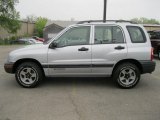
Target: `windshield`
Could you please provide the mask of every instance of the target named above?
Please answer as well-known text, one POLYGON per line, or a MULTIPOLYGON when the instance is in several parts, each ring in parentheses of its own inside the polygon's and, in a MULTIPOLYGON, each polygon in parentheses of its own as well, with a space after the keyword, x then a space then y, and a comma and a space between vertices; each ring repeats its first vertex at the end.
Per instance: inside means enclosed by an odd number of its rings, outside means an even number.
POLYGON ((47 44, 51 42, 52 40, 53 39, 49 39, 45 41, 44 40, 43 44, 47 44))
POLYGON ((55 38, 65 30, 64 28, 63 30, 58 33, 54 34, 54 36, 51 36, 53 37, 49 39, 44 41, 43 44, 48 44, 55 38))

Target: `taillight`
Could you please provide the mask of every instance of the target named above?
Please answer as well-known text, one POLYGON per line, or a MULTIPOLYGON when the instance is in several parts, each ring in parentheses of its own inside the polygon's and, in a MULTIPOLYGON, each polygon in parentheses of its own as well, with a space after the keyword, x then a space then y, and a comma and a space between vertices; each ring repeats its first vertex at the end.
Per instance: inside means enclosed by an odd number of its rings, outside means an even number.
POLYGON ((153 60, 154 54, 153 52, 154 48, 151 48, 151 62, 153 60))

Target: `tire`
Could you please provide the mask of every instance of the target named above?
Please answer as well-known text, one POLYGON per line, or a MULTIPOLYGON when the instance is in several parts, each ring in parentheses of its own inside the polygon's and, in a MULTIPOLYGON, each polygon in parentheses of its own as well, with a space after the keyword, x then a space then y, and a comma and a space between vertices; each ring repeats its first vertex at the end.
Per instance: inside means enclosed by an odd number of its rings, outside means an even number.
POLYGON ((140 72, 136 65, 135 65, 131 63, 124 63, 120 65, 115 69, 115 71, 113 73, 113 79, 119 87, 127 89, 135 87, 138 83, 140 79, 140 72))
POLYGON ((32 88, 36 87, 43 78, 43 74, 42 70, 36 63, 32 62, 25 62, 21 64, 17 67, 15 75, 16 79, 16 80, 20 86, 27 88, 32 88))

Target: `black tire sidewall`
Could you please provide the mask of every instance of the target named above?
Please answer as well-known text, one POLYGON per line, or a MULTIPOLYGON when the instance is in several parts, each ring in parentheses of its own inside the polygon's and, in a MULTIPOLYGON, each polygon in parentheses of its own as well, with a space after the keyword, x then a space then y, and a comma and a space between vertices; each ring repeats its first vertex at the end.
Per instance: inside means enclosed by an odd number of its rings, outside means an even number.
POLYGON ((41 70, 40 67, 36 64, 32 62, 27 62, 23 63, 18 66, 15 74, 16 80, 20 86, 21 85, 23 87, 28 88, 32 88, 38 85, 41 80, 42 80, 43 76, 41 75, 43 75, 41 70), (37 76, 36 80, 31 84, 26 84, 22 82, 19 76, 20 76, 20 73, 22 69, 27 68, 25 67, 30 67, 31 68, 36 72, 37 76))
POLYGON ((118 66, 115 71, 113 76, 115 76, 113 78, 117 85, 122 88, 127 88, 125 89, 130 88, 131 88, 135 87, 138 83, 140 79, 140 72, 138 68, 136 68, 138 67, 133 64, 129 63, 125 63, 123 64, 118 66), (133 83, 129 85, 125 85, 119 80, 119 76, 120 72, 124 69, 127 69, 125 68, 129 68, 135 71, 136 75, 136 79, 133 83))

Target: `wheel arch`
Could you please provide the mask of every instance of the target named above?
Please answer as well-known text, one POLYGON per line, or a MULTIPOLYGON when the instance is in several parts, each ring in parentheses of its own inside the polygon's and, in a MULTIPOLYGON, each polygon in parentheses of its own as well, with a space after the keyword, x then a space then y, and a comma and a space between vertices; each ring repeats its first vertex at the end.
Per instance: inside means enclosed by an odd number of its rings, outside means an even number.
POLYGON ((14 63, 13 68, 13 73, 17 72, 16 71, 16 68, 21 64, 25 62, 32 62, 37 64, 41 69, 43 73, 44 76, 45 74, 43 68, 39 61, 35 59, 29 58, 22 58, 24 59, 20 59, 14 63))
POLYGON ((114 72, 119 65, 123 63, 131 63, 137 66, 137 67, 140 71, 140 73, 143 73, 143 68, 141 64, 138 60, 132 59, 124 59, 126 60, 122 60, 116 63, 114 66, 112 73, 113 76, 114 72))

